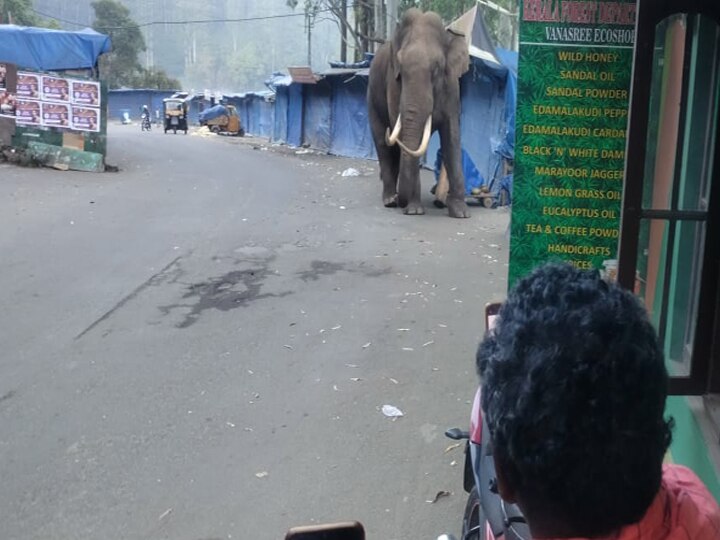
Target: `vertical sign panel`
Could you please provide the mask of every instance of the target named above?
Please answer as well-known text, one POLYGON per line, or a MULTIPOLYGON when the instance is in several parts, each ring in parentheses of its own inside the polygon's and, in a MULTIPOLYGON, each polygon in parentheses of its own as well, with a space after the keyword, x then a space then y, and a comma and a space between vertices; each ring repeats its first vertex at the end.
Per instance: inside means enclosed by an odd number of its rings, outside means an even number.
POLYGON ((601 1, 521 0, 520 42, 512 229, 509 280, 511 284, 543 261, 563 260, 581 268, 598 268, 616 257, 623 178, 628 106, 632 64, 636 7, 634 0, 601 1))

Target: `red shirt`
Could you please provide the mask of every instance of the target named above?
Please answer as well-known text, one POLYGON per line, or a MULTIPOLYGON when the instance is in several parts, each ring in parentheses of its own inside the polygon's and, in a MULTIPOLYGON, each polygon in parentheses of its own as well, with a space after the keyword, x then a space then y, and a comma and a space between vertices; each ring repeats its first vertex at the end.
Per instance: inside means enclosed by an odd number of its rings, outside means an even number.
MULTIPOLYGON (((666 465, 663 469, 663 478, 659 492, 643 517, 638 523, 624 527, 616 534, 606 538, 592 540, 720 540, 720 507, 702 482, 691 470, 679 465, 666 465)), ((571 540, 588 540, 579 538, 571 540)))

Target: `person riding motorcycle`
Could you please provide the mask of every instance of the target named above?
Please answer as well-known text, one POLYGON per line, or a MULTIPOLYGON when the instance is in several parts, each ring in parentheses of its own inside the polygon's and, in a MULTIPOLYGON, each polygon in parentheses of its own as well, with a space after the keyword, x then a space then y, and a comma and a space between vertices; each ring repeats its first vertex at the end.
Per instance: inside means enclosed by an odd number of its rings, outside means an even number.
POLYGON ((147 105, 143 105, 141 109, 141 124, 142 130, 151 130, 151 125, 150 114, 149 109, 147 105))
POLYGON ((720 538, 720 507, 693 471, 679 465, 663 464, 671 439, 672 420, 664 417, 668 378, 661 346, 643 305, 629 292, 603 280, 597 271, 582 271, 565 264, 546 264, 518 282, 501 308, 494 329, 486 334, 477 352, 477 366, 482 382, 482 407, 490 434, 499 495, 507 502, 520 506, 534 539, 707 540, 720 538))

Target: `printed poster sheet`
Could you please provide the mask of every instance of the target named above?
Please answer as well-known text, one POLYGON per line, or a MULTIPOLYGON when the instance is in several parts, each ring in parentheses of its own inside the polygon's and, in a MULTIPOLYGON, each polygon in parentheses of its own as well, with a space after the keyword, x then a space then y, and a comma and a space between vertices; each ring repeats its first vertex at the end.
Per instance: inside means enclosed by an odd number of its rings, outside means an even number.
POLYGON ((16 123, 19 124, 33 126, 41 126, 41 102, 32 100, 17 98, 16 101, 16 123))
POLYGON ((42 102, 42 125, 48 127, 70 128, 70 105, 62 103, 54 103, 42 102))
POLYGON ((72 103, 76 105, 82 105, 95 107, 99 107, 100 103, 100 85, 98 82, 90 81, 76 81, 71 81, 72 93, 72 103))
POLYGON ((12 67, 5 63, 0 63, 0 117, 6 117, 13 118, 15 117, 16 97, 10 90, 8 86, 9 71, 12 67))
POLYGON ((98 108, 86 107, 72 106, 72 120, 71 127, 73 130, 84 131, 99 132, 100 128, 100 111, 98 108))
POLYGON ((40 99, 40 76, 37 74, 22 72, 18 72, 17 81, 17 89, 16 94, 18 98, 31 99, 40 99))
POLYGON ((0 64, 0 116, 15 117, 17 123, 28 126, 41 126, 95 132, 99 132, 101 115, 100 109, 101 95, 100 83, 96 81, 76 80, 27 72, 17 72, 17 92, 12 96, 4 87, 6 69, 4 64, 0 64))
POLYGON ((70 81, 67 79, 44 75, 42 78, 42 100, 45 101, 69 102, 70 94, 70 81))

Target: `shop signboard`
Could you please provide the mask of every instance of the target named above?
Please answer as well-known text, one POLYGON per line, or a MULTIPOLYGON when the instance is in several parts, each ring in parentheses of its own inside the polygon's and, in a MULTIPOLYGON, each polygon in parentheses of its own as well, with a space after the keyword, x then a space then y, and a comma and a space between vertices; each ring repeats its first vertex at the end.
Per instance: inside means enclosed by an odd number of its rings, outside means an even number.
POLYGON ((584 269, 610 267, 617 254, 634 37, 636 6, 633 0, 602 1, 522 0, 521 9, 516 136, 509 279, 511 284, 538 265, 549 260, 562 260, 584 269))

